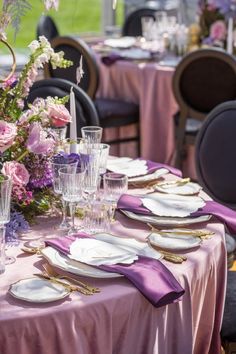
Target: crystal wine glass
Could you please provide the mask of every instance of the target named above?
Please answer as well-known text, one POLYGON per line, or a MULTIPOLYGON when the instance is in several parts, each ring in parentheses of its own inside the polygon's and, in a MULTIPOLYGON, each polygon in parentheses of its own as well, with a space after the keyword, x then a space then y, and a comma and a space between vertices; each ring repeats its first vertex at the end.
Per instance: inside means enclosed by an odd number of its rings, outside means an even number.
MULTIPOLYGON (((10 220, 10 206, 11 200, 12 184, 12 180, 8 177, 1 174, 0 175, 0 236, 2 240, 2 244, 4 245, 6 227, 5 226, 10 220)), ((5 256, 3 247, 0 251, 3 255, 3 259, 5 257, 5 264, 10 264, 15 262, 15 258, 14 257, 5 256)))
MULTIPOLYGON (((76 160, 76 162, 69 163, 71 162, 65 163, 66 162, 60 163, 51 162, 52 174, 53 178, 52 179, 54 192, 59 195, 62 196, 62 185, 60 180, 59 171, 59 170, 63 168, 69 173, 75 173, 78 162, 76 160)), ((67 219, 67 203, 64 198, 61 198, 62 206, 62 220, 59 226, 58 225, 59 230, 67 230, 71 227, 67 219)))
POLYGON ((75 214, 76 208, 78 203, 82 201, 83 197, 82 194, 85 171, 83 167, 81 167, 77 166, 76 171, 69 171, 65 168, 61 168, 59 171, 60 180, 60 184, 62 188, 62 193, 63 199, 64 201, 69 203, 70 213, 71 215, 72 225, 68 232, 68 234, 73 234, 77 232, 77 228, 75 226, 75 214))

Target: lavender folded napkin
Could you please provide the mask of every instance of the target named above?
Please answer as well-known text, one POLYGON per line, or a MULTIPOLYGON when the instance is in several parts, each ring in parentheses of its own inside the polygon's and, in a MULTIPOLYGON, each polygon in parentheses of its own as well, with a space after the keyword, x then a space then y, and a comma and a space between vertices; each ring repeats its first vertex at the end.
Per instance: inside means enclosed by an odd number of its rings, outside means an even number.
MULTIPOLYGON (((236 233, 236 212, 233 210, 221 204, 214 201, 206 201, 204 207, 193 213, 189 216, 199 216, 206 215, 210 214, 216 217, 226 225, 228 229, 231 233, 236 233)), ((155 215, 149 210, 143 206, 141 199, 135 196, 129 195, 124 193, 120 198, 118 202, 117 207, 122 210, 125 210, 133 212, 137 214, 150 215, 155 215)))
POLYGON ((177 176, 182 177, 182 172, 178 169, 174 167, 161 163, 155 162, 148 160, 146 160, 147 168, 148 168, 148 172, 149 174, 152 173, 161 168, 165 168, 171 173, 177 176))
POLYGON ((107 55, 102 57, 101 60, 104 65, 111 66, 113 64, 118 60, 122 60, 125 58, 123 57, 119 54, 114 52, 112 52, 107 55))
MULTIPOLYGON (((123 275, 132 282, 143 295, 156 307, 160 307, 177 301, 185 292, 169 270, 159 261, 143 256, 139 256, 139 259, 129 266, 120 264, 96 266, 98 268, 110 272, 115 272, 123 275)), ((56 249, 64 254, 69 254, 70 246, 71 244, 77 237, 82 238, 91 238, 87 234, 82 233, 73 236, 69 236, 62 238, 57 238, 46 241, 46 244, 56 249)))

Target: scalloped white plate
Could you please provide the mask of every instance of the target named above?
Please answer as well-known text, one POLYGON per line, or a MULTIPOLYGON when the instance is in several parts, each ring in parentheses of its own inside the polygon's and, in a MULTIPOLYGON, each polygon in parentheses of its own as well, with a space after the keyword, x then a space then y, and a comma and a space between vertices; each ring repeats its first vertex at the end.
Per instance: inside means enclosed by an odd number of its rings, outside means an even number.
POLYGON ((171 233, 168 234, 168 230, 164 230, 166 231, 166 235, 160 234, 157 232, 159 231, 153 232, 148 236, 148 239, 151 245, 157 246, 162 248, 168 250, 182 251, 191 249, 196 247, 200 245, 201 241, 202 240, 198 237, 193 236, 189 235, 179 234, 174 235, 174 229, 171 229, 171 233))
POLYGON ((123 276, 117 273, 107 272, 96 268, 77 261, 73 260, 66 256, 61 254, 55 249, 51 247, 47 247, 42 250, 42 255, 47 259, 50 264, 57 267, 70 273, 88 277, 101 278, 105 279, 106 278, 113 278, 120 277, 123 276))
POLYGON ((70 294, 70 290, 59 284, 53 283, 45 279, 35 278, 27 278, 18 281, 12 284, 9 289, 9 293, 14 297, 25 301, 37 303, 44 303, 59 300, 64 298, 70 294))
POLYGON ((152 216, 140 214, 136 214, 132 212, 123 210, 121 210, 126 216, 134 220, 161 226, 183 226, 188 225, 205 222, 209 221, 211 217, 211 215, 206 215, 195 217, 184 217, 186 218, 178 217, 164 217, 152 216))

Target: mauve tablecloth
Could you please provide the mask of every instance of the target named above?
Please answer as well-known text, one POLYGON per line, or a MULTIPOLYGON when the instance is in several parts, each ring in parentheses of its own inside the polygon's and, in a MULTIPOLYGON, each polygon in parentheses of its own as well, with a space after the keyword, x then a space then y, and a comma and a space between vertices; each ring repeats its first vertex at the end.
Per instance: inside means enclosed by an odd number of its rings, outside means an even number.
MULTIPOLYGON (((97 57, 100 73, 100 83, 98 93, 98 97, 116 98, 138 103, 140 108, 140 126, 141 156, 144 158, 169 164, 172 160, 175 147, 174 142, 174 123, 173 116, 178 109, 172 90, 172 79, 174 68, 161 66, 154 62, 139 63, 128 61, 118 61, 111 66, 107 66, 101 63, 99 55, 97 57)), ((109 137, 123 135, 131 135, 131 127, 125 127, 108 131, 109 137)), ((127 151, 127 145, 121 145, 113 154, 121 156, 129 156, 136 153, 132 151, 130 143, 127 151)))
MULTIPOLYGON (((40 256, 23 254, 19 248, 13 247, 8 250, 8 254, 14 254, 17 259, 15 263, 7 266, 5 274, 0 275, 0 354, 63 354, 67 353, 80 354, 174 354, 220 354, 220 330, 224 303, 226 276, 226 254, 224 240, 224 227, 219 223, 209 223, 206 227, 215 232, 215 236, 211 239, 203 242, 200 248, 186 252, 188 260, 180 265, 163 262, 173 274, 185 291, 182 301, 159 308, 152 306, 129 281, 124 278, 104 279, 84 279, 92 284, 101 288, 101 293, 91 296, 85 296, 74 292, 69 299, 49 304, 36 304, 20 301, 10 296, 7 292, 10 284, 23 277, 30 277, 41 270, 43 261, 40 256)), ((130 220, 121 214, 117 214, 117 220, 112 226, 112 232, 117 235, 133 237, 143 241, 150 232, 144 224, 130 220)), ((27 240, 44 236, 49 237, 55 233, 55 225, 58 221, 45 217, 41 217, 39 225, 35 225, 34 230, 22 239, 27 240)))

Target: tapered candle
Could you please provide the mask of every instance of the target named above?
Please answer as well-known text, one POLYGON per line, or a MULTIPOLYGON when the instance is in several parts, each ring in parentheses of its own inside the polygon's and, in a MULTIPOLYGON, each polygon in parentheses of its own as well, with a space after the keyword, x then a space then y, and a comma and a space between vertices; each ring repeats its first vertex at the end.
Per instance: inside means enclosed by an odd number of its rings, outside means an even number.
POLYGON ((233 19, 231 16, 228 21, 228 25, 227 40, 227 51, 229 54, 233 54, 233 19))
POLYGON ((77 129, 76 114, 75 101, 75 97, 73 89, 73 87, 71 87, 70 94, 70 112, 72 119, 71 123, 70 124, 70 140, 74 142, 70 144, 70 153, 76 153, 77 151, 77 129))

